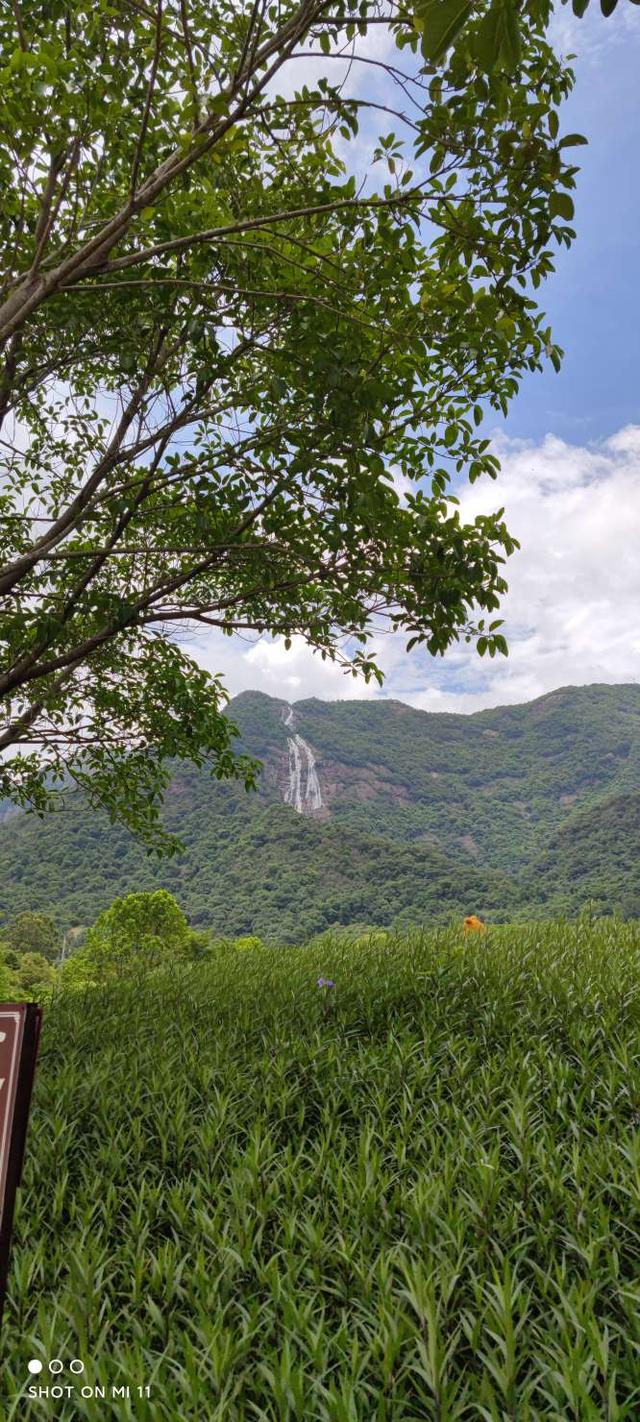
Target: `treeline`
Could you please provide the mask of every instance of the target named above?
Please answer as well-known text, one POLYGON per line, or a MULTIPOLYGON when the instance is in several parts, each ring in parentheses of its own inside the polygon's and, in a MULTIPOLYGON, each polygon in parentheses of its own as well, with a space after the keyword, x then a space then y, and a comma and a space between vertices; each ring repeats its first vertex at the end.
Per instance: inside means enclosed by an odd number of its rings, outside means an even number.
POLYGON ((18 915, 0 930, 0 1001, 47 1000, 55 990, 86 989, 123 977, 138 976, 176 960, 198 961, 215 953, 246 950, 261 946, 261 940, 255 936, 220 938, 192 927, 173 896, 165 890, 134 893, 115 900, 88 930, 77 934, 61 932, 51 915, 29 911, 18 915))

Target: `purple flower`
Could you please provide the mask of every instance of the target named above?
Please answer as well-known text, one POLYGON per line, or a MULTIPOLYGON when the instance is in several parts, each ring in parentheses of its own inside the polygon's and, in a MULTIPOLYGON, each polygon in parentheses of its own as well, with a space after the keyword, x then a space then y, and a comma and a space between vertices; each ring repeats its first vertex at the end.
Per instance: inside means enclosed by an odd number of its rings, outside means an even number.
POLYGON ((323 977, 319 977, 317 981, 318 987, 323 988, 333 988, 335 985, 334 981, 323 977))

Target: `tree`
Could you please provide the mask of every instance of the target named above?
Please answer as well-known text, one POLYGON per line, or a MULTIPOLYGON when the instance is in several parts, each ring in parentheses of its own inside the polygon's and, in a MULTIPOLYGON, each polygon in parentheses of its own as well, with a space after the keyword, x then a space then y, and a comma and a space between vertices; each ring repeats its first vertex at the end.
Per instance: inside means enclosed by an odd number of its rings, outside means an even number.
POLYGON ((56 971, 52 964, 39 952, 27 952, 22 955, 15 975, 20 993, 25 995, 32 1000, 37 1000, 43 991, 48 991, 56 982, 56 971))
POLYGON ((15 973, 6 958, 3 947, 0 943, 0 1001, 16 1001, 17 983, 15 973))
POLYGON ((151 893, 142 892, 115 899, 109 909, 102 913, 88 933, 85 947, 80 951, 88 962, 106 970, 107 975, 140 966, 154 968, 171 958, 187 956, 191 945, 188 921, 173 896, 166 889, 151 893))
POLYGON ((206 931, 192 929, 174 897, 166 889, 153 892, 138 892, 116 899, 98 918, 87 934, 85 943, 64 960, 60 967, 60 979, 62 987, 82 989, 166 966, 177 960, 196 962, 208 959, 216 947, 206 931))
POLYGON ((185 757, 221 776, 255 783, 257 765, 236 751, 220 678, 206 674, 176 639, 187 628, 299 636, 350 672, 380 679, 370 639, 387 627, 437 656, 462 636, 490 655, 508 650, 495 613, 505 586, 503 563, 516 546, 499 511, 462 525, 451 488, 451 476, 496 477, 499 465, 479 427, 487 407, 505 412, 524 372, 561 359, 531 292, 553 268, 553 244, 570 241, 572 169, 558 138, 558 108, 573 80, 525 14, 518 82, 485 77, 477 60, 453 53, 441 70, 420 61, 411 14, 383 0, 219 0, 168 0, 88 6, 68 1, 5 7, 0 16, 1 255, 0 324, 0 584, 4 729, 0 736, 0 794, 43 813, 73 780, 150 845, 177 847, 156 825, 170 757, 185 757), (372 150, 370 177, 359 172, 359 142, 372 150), (327 70, 305 83, 308 55, 327 70), (389 49, 371 53, 370 36, 384 33, 389 49))
POLYGON ((62 944, 61 934, 52 917, 42 912, 25 911, 12 919, 3 931, 8 946, 19 954, 34 953, 52 962, 58 957, 62 944))

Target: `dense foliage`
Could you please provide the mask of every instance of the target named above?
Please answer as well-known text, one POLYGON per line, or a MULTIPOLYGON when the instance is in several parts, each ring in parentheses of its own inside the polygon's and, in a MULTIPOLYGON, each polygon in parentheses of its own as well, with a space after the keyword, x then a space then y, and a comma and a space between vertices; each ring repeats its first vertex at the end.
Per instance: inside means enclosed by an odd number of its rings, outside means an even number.
POLYGON ((505 586, 502 563, 514 547, 500 510, 464 525, 449 495, 451 477, 495 476, 499 465, 479 427, 487 406, 505 413, 524 373, 561 359, 534 293, 551 269, 557 243, 570 244, 574 172, 560 136, 558 109, 573 80, 536 25, 525 22, 518 82, 486 77, 474 63, 423 64, 410 14, 385 0, 167 1, 151 4, 65 2, 5 5, 0 12, 0 187, 0 419, 3 423, 0 514, 1 690, 5 720, 0 747, 18 752, 0 763, 0 793, 44 809, 67 774, 146 841, 158 843, 156 812, 172 755, 251 783, 255 767, 237 758, 220 679, 206 675, 175 638, 189 626, 294 634, 369 678, 377 675, 368 640, 384 624, 439 654, 462 636, 490 654, 507 650, 495 610, 505 586), (382 58, 370 34, 388 38, 382 58))
POLYGON ((41 912, 25 911, 16 914, 2 930, 2 937, 7 946, 14 951, 23 954, 27 952, 37 953, 54 962, 60 954, 62 946, 62 937, 60 931, 51 915, 41 912))
POLYGON ((118 898, 99 916, 88 932, 84 945, 64 961, 60 975, 62 988, 95 986, 113 979, 132 975, 137 978, 146 971, 197 955, 200 940, 189 927, 186 917, 171 894, 164 889, 151 893, 130 893, 125 899, 118 898))
POLYGON ((64 811, 45 822, 19 815, 0 824, 0 938, 7 935, 1 921, 31 907, 54 915, 62 929, 88 927, 117 895, 167 888, 195 927, 232 937, 254 933, 276 942, 301 942, 333 925, 434 923, 474 911, 493 920, 571 914, 593 899, 601 911, 640 915, 640 687, 629 685, 562 689, 534 702, 465 716, 427 714, 395 702, 298 702, 295 724, 314 749, 329 818, 301 817, 283 802, 288 760, 282 703, 256 693, 239 696, 230 708, 246 750, 264 762, 259 794, 250 795, 184 767, 177 768, 166 799, 166 825, 183 839, 187 852, 161 864, 151 861, 124 828, 112 826, 72 794, 64 811))
MULTIPOLYGON (((124 984, 59 999, 46 1015, 24 1178, 19 1199, 3 1344, 2 1397, 5 1413, 35 1420, 52 1405, 26 1396, 28 1385, 54 1379, 26 1374, 26 1358, 85 1359, 84 1385, 129 1385, 134 1397, 112 1405, 135 1422, 206 1418, 211 1422, 402 1422, 517 1418, 517 1422, 629 1422, 638 1415, 640 1329, 638 1308, 640 939, 638 925, 610 923, 492 929, 480 943, 452 930, 356 947, 328 941, 313 949, 264 950, 149 977, 145 990, 124 984)), ((102 1422, 108 1402, 64 1398, 54 1404, 57 1419, 102 1422)))
MULTIPOLYGON (((517 75, 522 59, 523 23, 537 25, 542 31, 548 26, 554 9, 552 0, 490 0, 489 4, 476 0, 413 0, 414 25, 421 39, 421 50, 427 60, 440 60, 453 45, 460 60, 475 63, 487 74, 517 75)), ((590 0, 571 0, 575 16, 582 17, 588 8, 590 0)), ((600 10, 605 17, 611 16, 619 0, 600 0, 600 10)), ((586 142, 580 135, 571 135, 574 142, 586 142)), ((636 6, 640 0, 630 0, 636 6)))
POLYGON ((56 968, 41 953, 28 951, 20 953, 0 943, 0 1001, 48 1001, 59 980, 56 968))

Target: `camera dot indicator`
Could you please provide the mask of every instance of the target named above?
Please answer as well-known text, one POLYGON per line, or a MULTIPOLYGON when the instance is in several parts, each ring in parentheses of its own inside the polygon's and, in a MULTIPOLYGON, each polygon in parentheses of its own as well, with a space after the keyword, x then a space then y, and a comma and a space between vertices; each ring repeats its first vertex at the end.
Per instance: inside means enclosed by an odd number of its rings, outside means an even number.
POLYGON ((37 1359, 31 1359, 28 1363, 28 1371, 32 1374, 37 1374, 42 1371, 43 1365, 41 1361, 37 1359))
POLYGON ((69 1365, 71 1372, 78 1374, 84 1372, 84 1361, 77 1359, 72 1359, 69 1365))

